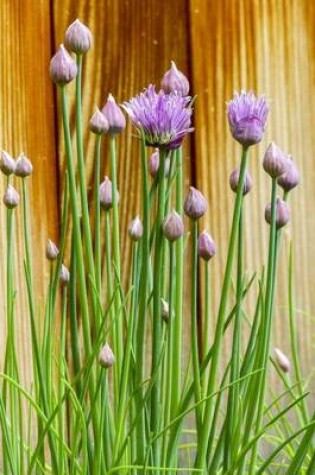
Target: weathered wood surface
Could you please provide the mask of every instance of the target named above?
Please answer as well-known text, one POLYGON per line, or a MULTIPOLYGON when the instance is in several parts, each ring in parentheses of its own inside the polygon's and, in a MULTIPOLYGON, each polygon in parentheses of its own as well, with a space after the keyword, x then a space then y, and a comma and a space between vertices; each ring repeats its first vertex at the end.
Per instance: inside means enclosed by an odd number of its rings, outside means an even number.
MULTIPOLYGON (((45 257, 45 242, 49 236, 56 240, 58 235, 57 185, 58 181, 55 126, 55 115, 53 93, 47 69, 51 53, 51 15, 49 3, 44 0, 34 2, 14 1, 4 0, 0 6, 0 42, 1 46, 0 63, 0 147, 16 157, 23 151, 33 162, 34 172, 31 181, 31 215, 30 224, 32 231, 32 239, 34 259, 34 279, 38 290, 37 297, 38 309, 43 309, 43 299, 45 284, 49 271, 45 257)), ((22 226, 22 211, 21 207, 16 210, 16 265, 20 266, 15 278, 17 292, 16 303, 16 329, 19 341, 18 348, 21 358, 21 373, 27 380, 31 375, 32 361, 30 357, 30 336, 23 262, 24 256, 24 246, 22 226)), ((0 209, 1 224, 0 239, 0 336, 1 354, 3 355, 5 336, 5 270, 6 240, 5 229, 6 209, 2 203, 2 198, 6 184, 5 176, 0 176, 1 204, 0 209)), ((21 193, 20 179, 15 179, 15 185, 21 193)))
MULTIPOLYGON (((314 320, 311 316, 315 303, 315 295, 313 291, 315 247, 311 239, 315 226, 313 177, 315 173, 313 130, 315 123, 315 39, 314 34, 315 4, 306 0, 219 0, 175 0, 167 2, 132 0, 44 1, 2 0, 0 8, 1 51, 0 60, 1 147, 16 155, 22 150, 33 159, 35 172, 32 181, 32 218, 33 240, 36 245, 36 277, 41 298, 47 269, 44 257, 45 237, 57 234, 58 186, 62 181, 63 167, 62 142, 57 123, 58 110, 48 72, 49 60, 57 45, 63 41, 63 31, 77 16, 91 28, 96 43, 85 60, 84 87, 85 124, 96 106, 101 106, 111 91, 119 101, 127 99, 151 82, 158 84, 171 59, 189 76, 193 93, 198 96, 195 114, 196 133, 186 145, 185 161, 187 176, 209 196, 210 206, 206 224, 218 243, 219 251, 214 267, 215 296, 222 276, 232 209, 232 196, 228 186, 229 173, 237 163, 239 148, 230 137, 225 114, 225 104, 235 89, 250 88, 260 93, 265 92, 273 103, 265 139, 251 156, 250 165, 256 187, 246 200, 249 222, 246 245, 250 271, 261 264, 266 252, 268 230, 263 218, 264 204, 268 201, 269 183, 261 167, 262 154, 271 138, 296 158, 302 175, 301 187, 292 194, 292 224, 286 234, 294 236, 295 250, 297 306, 301 311, 298 315, 302 343, 301 348, 309 367, 312 357, 314 320)), ((136 142, 129 127, 119 143, 119 184, 121 196, 122 238, 126 255, 124 273, 128 274, 129 250, 126 237, 127 222, 139 211, 139 156, 130 152, 136 142)), ((23 279, 19 273, 18 278, 19 335, 21 352, 27 356, 29 343, 28 324, 23 317, 25 296, 20 284, 23 279)), ((274 342, 287 349, 287 321, 284 292, 278 302, 274 342)), ((91 183, 93 148, 93 137, 87 132, 85 136, 88 178, 91 183)), ((4 328, 4 264, 1 268, 1 328, 4 328)), ((0 236, 0 256, 3 264, 5 255, 5 234, 2 225, 0 236)), ((18 260, 23 261, 22 235, 18 224, 18 260)), ((108 169, 105 143, 103 171, 108 169)), ((285 271, 281 270, 280 285, 285 284, 285 271)), ((1 219, 4 224, 5 214, 1 206, 1 219)), ((1 179, 1 191, 5 182, 1 179)), ((5 335, 1 332, 1 344, 5 335)))

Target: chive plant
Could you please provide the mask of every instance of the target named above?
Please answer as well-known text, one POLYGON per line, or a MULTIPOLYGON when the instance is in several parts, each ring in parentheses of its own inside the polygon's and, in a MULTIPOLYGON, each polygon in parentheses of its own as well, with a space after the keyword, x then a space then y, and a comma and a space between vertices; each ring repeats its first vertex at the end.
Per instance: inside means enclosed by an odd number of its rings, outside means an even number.
POLYGON ((232 137, 240 143, 240 163, 230 176, 230 186, 236 196, 218 310, 211 305, 212 282, 212 259, 216 252, 216 244, 206 230, 200 233, 199 218, 207 212, 207 200, 200 191, 192 186, 184 200, 183 139, 192 131, 193 100, 189 95, 189 82, 173 62, 163 78, 160 91, 151 85, 122 106, 140 135, 141 213, 129 223, 128 232, 132 247, 129 278, 123 283, 121 271, 125 258, 119 215, 119 194, 117 148, 127 120, 111 93, 104 107, 96 110, 89 123, 89 130, 95 136, 93 200, 88 199, 83 135, 82 72, 93 39, 90 30, 77 19, 66 31, 66 48, 62 45, 50 62, 50 73, 60 99, 66 161, 59 244, 47 241, 46 256, 51 264, 44 310, 39 303, 35 292, 30 222, 29 181, 33 166, 23 153, 16 162, 7 152, 2 151, 0 165, 7 187, 3 200, 6 211, 6 314, 7 336, 0 392, 1 474, 168 474, 175 473, 212 474, 315 473, 314 443, 315 417, 310 412, 299 358, 295 318, 292 245, 288 261, 288 310, 292 361, 279 349, 271 351, 278 263, 282 228, 290 221, 289 195, 299 182, 298 170, 293 160, 274 144, 269 145, 262 164, 270 179, 271 199, 265 210, 265 219, 269 225, 269 251, 266 266, 249 278, 246 273, 243 236, 247 218, 243 203, 253 184, 247 166, 251 149, 262 140, 269 110, 267 99, 242 90, 228 103, 227 112, 232 137), (22 385, 18 358, 15 316, 16 285, 14 267, 24 268, 32 349, 33 383, 29 389, 22 385), (15 220, 21 212, 24 231, 24 262, 17 262, 15 255, 15 220), (75 123, 71 129, 68 104, 68 83, 75 83, 75 123), (223 363, 222 352, 227 329, 232 331, 232 342, 227 362, 223 363), (282 389, 278 395, 270 378, 270 365, 275 365, 282 389), (110 176, 101 181, 100 164, 102 159, 110 161, 110 176), (250 292, 257 297, 253 314, 247 314, 245 302, 250 292), (183 331, 188 327, 190 334, 188 357, 183 355, 183 331), (185 304, 184 285, 191 289, 190 305, 185 304), (76 150, 74 154, 71 137, 76 134, 76 150), (199 295, 202 280, 205 292, 199 295), (105 133, 110 139, 103 143, 105 133))

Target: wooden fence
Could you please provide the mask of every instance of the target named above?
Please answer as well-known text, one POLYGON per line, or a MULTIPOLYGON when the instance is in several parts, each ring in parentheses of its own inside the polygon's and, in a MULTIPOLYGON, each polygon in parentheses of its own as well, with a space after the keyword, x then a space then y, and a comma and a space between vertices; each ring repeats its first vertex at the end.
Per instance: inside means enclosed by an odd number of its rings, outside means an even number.
MULTIPOLYGON (((314 134, 315 128, 315 3, 308 0, 90 0, 83 1, 65 0, 2 0, 0 8, 0 147, 16 156, 23 150, 35 165, 32 180, 32 226, 37 294, 41 305, 49 271, 44 256, 45 241, 49 236, 58 241, 60 192, 63 175, 63 157, 57 98, 48 73, 50 58, 63 38, 66 27, 77 17, 90 26, 94 36, 94 46, 85 59, 84 86, 84 106, 86 122, 96 106, 102 106, 109 91, 120 101, 127 99, 151 82, 157 84, 172 59, 190 79, 192 93, 197 95, 195 118, 196 131, 185 147, 185 164, 188 182, 196 184, 209 198, 210 207, 205 225, 215 237, 219 250, 213 270, 215 303, 225 261, 229 225, 231 218, 232 197, 228 185, 228 177, 238 160, 239 148, 230 136, 226 119, 225 104, 235 89, 250 88, 269 97, 272 105, 266 136, 251 157, 250 166, 256 187, 246 201, 249 223, 246 232, 247 259, 249 271, 261 265, 266 252, 268 230, 263 218, 264 205, 268 200, 270 184, 261 167, 263 152, 271 139, 295 157, 301 172, 301 185, 292 195, 292 223, 286 234, 285 245, 282 251, 282 263, 287 252, 289 237, 293 235, 295 250, 296 298, 301 346, 307 372, 312 366, 315 293, 313 289, 315 278, 314 210, 315 148, 314 134)), ((128 263, 129 250, 126 235, 127 223, 139 209, 139 163, 137 155, 130 152, 133 140, 130 126, 120 141, 119 182, 121 196, 122 238, 128 263)), ((17 301, 18 338, 24 372, 28 376, 30 363, 27 357, 30 342, 23 274, 21 270, 16 276, 18 292, 17 301)), ((1 205, 0 256, 0 346, 4 348, 5 330, 5 210, 1 205)), ((285 291, 280 291, 273 341, 284 350, 288 349, 285 291)), ((24 252, 21 223, 17 222, 17 259, 22 266, 24 252)), ((88 177, 92 172, 93 142, 87 131, 85 139, 88 161, 88 177)), ((285 266, 280 271, 280 289, 285 283, 285 266)), ((1 196, 6 180, 0 178, 1 196)), ((105 173, 107 166, 105 157, 102 169, 105 173)))

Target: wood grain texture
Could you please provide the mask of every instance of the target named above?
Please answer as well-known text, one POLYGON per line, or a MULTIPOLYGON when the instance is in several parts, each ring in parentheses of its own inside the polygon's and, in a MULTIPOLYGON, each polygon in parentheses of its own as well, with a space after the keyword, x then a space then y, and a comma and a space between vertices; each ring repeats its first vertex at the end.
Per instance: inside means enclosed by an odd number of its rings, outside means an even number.
MULTIPOLYGON (((50 82, 48 71, 51 48, 50 10, 49 3, 44 0, 29 2, 18 0, 10 1, 6 0, 1 2, 0 15, 0 42, 1 46, 0 65, 0 146, 16 158, 22 150, 31 160, 34 168, 34 173, 31 179, 31 212, 30 223, 32 231, 32 240, 34 259, 34 274, 38 311, 43 309, 44 291, 48 275, 48 267, 45 261, 45 242, 50 235, 54 240, 58 233, 56 154, 55 143, 55 122, 53 92, 50 82)), ((16 323, 19 352, 21 356, 21 373, 27 380, 31 378, 30 340, 29 323, 23 262, 24 256, 24 248, 22 224, 22 207, 16 209, 16 273, 15 277, 17 290, 16 305, 16 323)), ((5 219, 6 209, 2 203, 2 197, 6 185, 5 176, 0 176, 1 203, 0 210, 1 227, 0 236, 0 316, 1 354, 3 354, 5 338, 5 262, 6 250, 5 219)), ((16 178, 14 184, 21 192, 20 179, 16 178)))
MULTIPOLYGON (((206 223, 215 237, 220 251, 214 267, 216 296, 225 263, 229 225, 231 221, 233 197, 228 185, 228 177, 239 161, 240 147, 230 136, 225 110, 226 101, 231 98, 234 90, 252 89, 258 93, 265 93, 271 102, 271 111, 265 136, 261 144, 251 152, 250 165, 255 185, 253 191, 246 199, 247 226, 246 241, 247 266, 251 271, 261 266, 266 257, 269 230, 264 221, 264 207, 270 196, 270 181, 263 171, 261 164, 264 151, 272 139, 282 148, 293 155, 301 172, 301 186, 293 192, 290 201, 292 208, 292 223, 285 232, 284 243, 281 253, 279 280, 279 290, 286 285, 286 261, 289 237, 293 237, 295 250, 297 313, 301 347, 305 368, 310 369, 314 347, 313 331, 314 323, 313 311, 315 302, 312 283, 315 277, 314 265, 315 249, 312 237, 315 228, 314 203, 315 144, 313 138, 315 105, 314 58, 314 32, 315 10, 313 2, 302 1, 270 0, 263 1, 243 0, 235 1, 227 0, 217 1, 190 0, 190 35, 193 92, 198 95, 195 118, 196 128, 195 138, 196 168, 198 185, 210 198, 210 211, 206 223)), ((288 350, 288 319, 286 307, 286 292, 281 290, 276 306, 276 318, 274 330, 274 344, 288 350)))

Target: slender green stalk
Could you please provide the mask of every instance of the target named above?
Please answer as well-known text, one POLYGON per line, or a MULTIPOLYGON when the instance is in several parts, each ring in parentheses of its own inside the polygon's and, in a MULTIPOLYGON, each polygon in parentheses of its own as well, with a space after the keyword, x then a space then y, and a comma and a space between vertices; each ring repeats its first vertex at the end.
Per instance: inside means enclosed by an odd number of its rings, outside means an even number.
POLYGON ((101 277, 102 279, 101 270, 101 228, 100 224, 101 220, 100 199, 99 193, 100 181, 100 164, 101 142, 101 135, 97 133, 96 137, 94 159, 94 196, 95 218, 95 251, 94 249, 95 257, 96 288, 99 296, 101 296, 101 277))
POLYGON ((132 352, 132 347, 134 331, 135 305, 135 298, 134 293, 136 290, 136 280, 138 263, 137 262, 137 253, 138 243, 135 241, 133 248, 133 259, 132 274, 133 294, 130 314, 128 319, 127 340, 125 346, 123 363, 122 368, 122 374, 120 384, 120 390, 119 405, 117 421, 117 426, 115 444, 114 457, 115 461, 121 444, 121 439, 124 435, 123 430, 123 424, 126 418, 126 403, 128 392, 127 393, 128 383, 128 378, 130 378, 130 367, 132 352))
MULTIPOLYGON (((205 261, 203 262, 204 269, 205 294, 204 315, 202 329, 202 361, 204 361, 206 357, 210 343, 210 328, 211 318, 210 320, 211 314, 211 297, 210 274, 210 269, 209 262, 205 261)), ((202 394, 204 398, 206 391, 206 386, 208 374, 208 371, 204 371, 201 379, 202 387, 202 394)))
MULTIPOLYGON (((155 244, 154 275, 153 280, 154 284, 153 291, 153 318, 152 341, 152 360, 151 377, 156 373, 156 378, 152 388, 151 399, 151 432, 153 436, 158 432, 160 421, 160 375, 161 371, 159 367, 159 361, 161 356, 162 344, 162 323, 161 312, 162 282, 163 238, 162 225, 164 217, 165 203, 165 162, 166 152, 162 147, 160 150, 160 163, 158 175, 158 195, 155 244)), ((157 468, 160 464, 160 444, 157 439, 152 445, 153 461, 157 468)), ((160 472, 157 470, 157 474, 160 472)))
MULTIPOLYGON (((243 148, 239 177, 239 183, 235 201, 234 211, 231 231, 228 250, 227 261, 221 296, 215 335, 212 362, 209 376, 208 387, 208 395, 214 392, 217 376, 217 372, 219 361, 227 305, 232 273, 232 268, 236 243, 237 234, 243 198, 243 189, 245 177, 248 152, 248 148, 243 148)), ((204 415, 203 424, 200 433, 200 443, 198 447, 198 451, 195 463, 195 468, 206 468, 206 456, 209 436, 214 409, 214 402, 211 397, 207 402, 204 415)), ((209 441, 211 446, 212 441, 209 441)))
MULTIPOLYGON (((58 398, 61 402, 65 389, 64 380, 66 377, 66 372, 65 368, 66 360, 66 342, 67 320, 67 289, 66 285, 63 289, 62 296, 61 324, 60 335, 59 358, 58 364, 59 368, 59 374, 58 381, 59 385, 58 390, 58 398)), ((58 416, 58 429, 60 436, 60 441, 58 445, 58 462, 59 468, 62 473, 67 473, 67 463, 64 456, 63 444, 66 440, 66 432, 65 423, 67 419, 66 410, 64 406, 65 405, 61 405, 58 416)))
MULTIPOLYGON (((197 290, 198 268, 198 255, 197 251, 198 235, 198 223, 196 220, 192 220, 191 224, 192 244, 192 254, 191 277, 191 345, 192 357, 193 371, 194 385, 195 401, 196 405, 202 398, 201 393, 200 366, 199 356, 198 335, 197 308, 197 290)), ((197 404, 195 414, 197 430, 197 434, 199 437, 202 423, 202 406, 197 404)))
MULTIPOLYGON (((238 239, 238 258, 237 269, 236 310, 234 324, 234 328, 232 349, 231 368, 230 381, 231 383, 239 378, 240 366, 240 345, 241 331, 242 301, 242 296, 243 290, 242 286, 243 276, 243 211, 241 210, 239 222, 238 239)), ((231 460, 237 452, 239 441, 236 435, 236 429, 241 416, 239 412, 239 382, 230 387, 228 399, 227 423, 225 435, 224 462, 224 469, 227 470, 231 460)))
MULTIPOLYGON (((117 170, 116 147, 116 141, 115 134, 110 134, 110 157, 111 171, 113 206, 113 228, 112 233, 113 259, 115 282, 117 279, 117 285, 120 285, 121 279, 120 249, 119 217, 119 213, 117 195, 117 170)), ((115 344, 115 350, 117 370, 120 373, 122 365, 123 351, 123 329, 122 320, 119 314, 121 310, 121 302, 120 293, 116 291, 115 298, 115 305, 116 319, 114 324, 116 337, 115 344)))
MULTIPOLYGON (((88 270, 93 283, 95 282, 95 272, 93 250, 89 214, 85 167, 84 159, 83 138, 82 113, 82 62, 83 58, 82 54, 77 54, 76 59, 78 72, 76 78, 75 105, 76 113, 75 117, 76 131, 77 155, 77 161, 79 180, 79 188, 80 192, 82 213, 83 234, 85 245, 86 243, 85 250, 87 258, 88 270)), ((95 321, 98 328, 100 323, 100 315, 96 308, 95 297, 92 293, 92 297, 95 321)))
POLYGON ((63 125, 66 154, 66 161, 69 178, 69 184, 70 200, 72 212, 73 223, 74 245, 76 249, 77 266, 77 270, 80 293, 80 297, 82 310, 82 318, 85 349, 86 355, 90 354, 91 348, 89 312, 86 283, 85 278, 84 262, 82 245, 80 228, 79 211, 76 193, 75 173, 72 152, 70 127, 69 126, 69 116, 67 98, 65 86, 61 86, 62 112, 63 125))
MULTIPOLYGON (((272 320, 272 315, 276 267, 276 242, 277 238, 276 217, 276 201, 277 181, 274 177, 272 180, 271 205, 271 214, 270 233, 269 250, 267 274, 266 295, 266 300, 264 324, 264 330, 262 348, 262 356, 261 365, 264 369, 259 378, 259 389, 257 415, 256 432, 258 433, 262 426, 263 418, 267 376, 270 347, 270 340, 272 320)), ((251 475, 255 473, 258 447, 258 439, 253 447, 249 473, 251 475)))
MULTIPOLYGON (((72 153, 70 127, 69 126, 69 116, 66 89, 65 86, 60 87, 62 104, 62 115, 66 155, 66 161, 69 178, 69 191, 73 222, 73 232, 76 257, 77 272, 79 287, 79 294, 81 305, 82 318, 83 338, 86 358, 92 353, 91 336, 89 314, 89 309, 86 283, 85 278, 84 260, 83 253, 80 229, 79 213, 76 192, 75 174, 72 153)), ((95 386, 94 379, 94 371, 92 370, 89 381, 89 386, 91 397, 94 393, 95 386)), ((93 418, 94 428, 97 434, 97 427, 99 424, 99 420, 97 412, 95 412, 95 417, 93 418)))
POLYGON ((141 406, 144 396, 144 389, 141 384, 144 378, 144 362, 145 348, 146 320, 148 304, 147 300, 148 290, 148 285, 150 270, 150 204, 148 176, 146 146, 144 137, 141 137, 141 160, 142 182, 143 214, 143 234, 141 242, 142 252, 142 258, 140 274, 139 293, 139 306, 137 318, 136 338, 135 347, 135 381, 134 385, 138 390, 135 396, 135 406, 142 409, 139 418, 139 422, 137 426, 137 461, 144 461, 146 441, 145 420, 145 408, 141 406))
MULTIPOLYGON (((166 322, 168 334, 167 343, 167 357, 165 360, 165 372, 164 379, 165 383, 164 404, 164 426, 168 425, 171 419, 171 398, 173 390, 174 381, 172 378, 172 349, 173 335, 174 327, 173 329, 174 319, 173 315, 174 313, 174 295, 175 281, 174 277, 175 273, 175 250, 174 248, 176 244, 170 243, 169 283, 169 291, 168 300, 169 310, 168 321, 166 322)), ((162 451, 163 457, 163 467, 166 463, 166 453, 167 441, 169 434, 165 433, 163 439, 163 447, 162 451)))
MULTIPOLYGON (((288 283, 289 314, 289 322, 290 334, 291 352, 295 376, 295 378, 298 383, 298 393, 300 397, 303 393, 303 387, 302 383, 303 379, 298 354, 297 332, 296 331, 294 305, 294 295, 293 290, 294 286, 293 279, 293 256, 292 241, 290 244, 288 283)), ((301 403, 301 410, 303 419, 305 424, 309 421, 309 415, 307 405, 305 400, 303 399, 301 403)))
MULTIPOLYGON (((184 238, 182 237, 175 242, 176 250, 176 273, 174 316, 172 338, 172 384, 171 407, 171 414, 174 418, 178 408, 181 392, 181 376, 182 354, 182 326, 183 304, 183 264, 184 238)), ((176 210, 178 214, 182 215, 183 211, 183 173, 182 146, 176 152, 175 156, 176 160, 176 210)))

